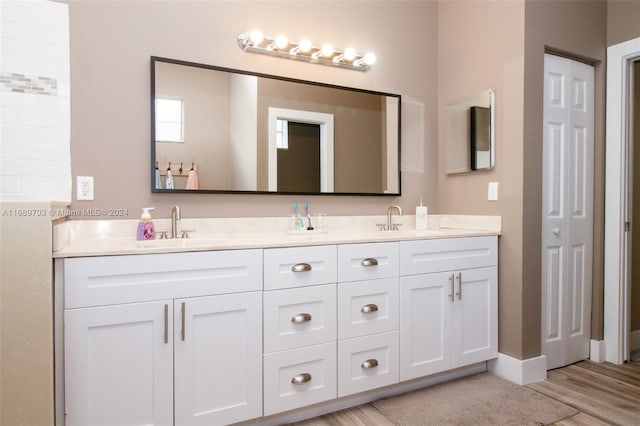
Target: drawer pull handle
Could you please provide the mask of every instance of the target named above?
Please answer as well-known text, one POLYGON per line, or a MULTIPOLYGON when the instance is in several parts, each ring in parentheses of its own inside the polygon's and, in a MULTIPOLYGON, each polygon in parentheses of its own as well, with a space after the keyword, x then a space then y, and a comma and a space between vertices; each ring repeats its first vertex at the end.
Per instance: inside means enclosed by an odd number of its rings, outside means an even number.
POLYGON ((307 373, 303 373, 293 377, 290 382, 295 385, 301 385, 305 383, 310 382, 312 378, 311 374, 307 373))
POLYGON ((306 313, 302 313, 295 315, 291 318, 291 322, 295 324, 300 324, 311 321, 312 317, 310 314, 306 313))
POLYGON ((296 273, 299 272, 308 272, 312 270, 312 266, 307 263, 300 263, 295 265, 291 268, 292 272, 296 273))
POLYGON ((375 304, 367 304, 362 307, 361 310, 362 313, 370 313, 377 312, 378 310, 378 306, 375 304))
POLYGON ((364 369, 371 369, 376 368, 379 364, 377 360, 375 359, 368 359, 361 364, 361 368, 364 369))
POLYGON ((373 258, 366 258, 361 261, 361 266, 366 267, 377 266, 378 264, 378 263, 377 259, 373 258))

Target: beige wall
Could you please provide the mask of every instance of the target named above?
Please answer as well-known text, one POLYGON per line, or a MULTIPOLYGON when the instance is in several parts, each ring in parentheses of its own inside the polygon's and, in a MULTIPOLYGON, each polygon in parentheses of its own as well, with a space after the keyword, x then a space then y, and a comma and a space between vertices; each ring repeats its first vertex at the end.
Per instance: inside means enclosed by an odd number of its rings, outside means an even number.
POLYGON ((31 202, 5 202, 0 202, 0 393, 0 425, 17 426, 50 425, 53 421, 53 293, 51 252, 52 248, 52 228, 49 203, 31 202), (24 216, 29 213, 33 216, 24 216))
POLYGON ((604 140, 604 65, 606 37, 606 3, 598 1, 494 1, 439 2, 439 80, 439 118, 446 103, 492 86, 496 91, 496 166, 492 171, 452 175, 443 174, 442 119, 439 119, 439 141, 438 205, 440 210, 450 213, 499 214, 503 216, 503 235, 500 240, 499 338, 500 352, 522 359, 539 355, 541 350, 540 313, 541 200, 543 59, 546 50, 561 51, 572 56, 589 59, 596 66, 596 134, 594 256, 594 329, 602 329, 602 252, 604 140), (497 181, 500 185, 500 199, 496 202, 487 202, 486 197, 488 181, 497 181))
POLYGON ((609 46, 640 37, 640 26, 639 22, 640 16, 640 1, 636 0, 607 0, 607 45, 609 46))
POLYGON ((128 208, 131 219, 137 217, 141 207, 152 206, 156 208, 154 217, 168 217, 172 205, 179 204, 186 217, 277 216, 291 214, 292 196, 215 194, 211 195, 175 194, 150 194, 149 57, 153 55, 339 85, 400 94, 417 113, 403 131, 403 152, 402 197, 375 197, 325 196, 309 197, 315 211, 330 214, 384 214, 388 205, 397 203, 411 212, 422 195, 426 204, 436 212, 436 62, 437 2, 410 2, 380 1, 373 8, 368 3, 357 1, 262 2, 194 1, 135 2, 129 1, 89 2, 73 0, 69 2, 72 76, 71 145, 72 175, 95 176, 95 202, 73 202, 73 208, 111 207, 128 208), (258 28, 269 35, 284 31, 292 38, 308 37, 318 43, 330 41, 337 47, 352 45, 362 51, 375 50, 379 62, 367 73, 315 65, 242 52, 235 42, 238 32, 258 28), (331 20, 322 17, 330 11, 331 20))
POLYGON ((524 3, 520 1, 457 1, 439 3, 438 112, 439 139, 438 206, 443 212, 458 214, 495 214, 503 217, 503 232, 499 246, 499 351, 520 358, 523 354, 522 348, 523 308, 522 269, 523 139, 524 3), (444 174, 444 105, 488 88, 495 89, 496 107, 496 163, 493 170, 452 175, 444 174), (487 184, 491 181, 499 181, 499 201, 487 202, 487 184))

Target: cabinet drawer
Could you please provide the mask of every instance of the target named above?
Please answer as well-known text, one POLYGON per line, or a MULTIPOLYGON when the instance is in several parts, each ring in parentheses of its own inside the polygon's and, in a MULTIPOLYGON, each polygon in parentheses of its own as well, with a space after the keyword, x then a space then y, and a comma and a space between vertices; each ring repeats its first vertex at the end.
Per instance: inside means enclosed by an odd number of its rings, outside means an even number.
POLYGON ((268 353, 310 345, 324 343, 336 339, 336 284, 264 292, 263 300, 264 306, 264 352, 268 353))
POLYGON ((341 339, 357 337, 372 334, 397 330, 399 322, 398 277, 385 279, 344 283, 338 284, 338 338, 341 339))
POLYGON ((400 275, 414 275, 418 274, 492 266, 497 265, 497 237, 493 236, 481 237, 457 238, 410 241, 400 242, 400 275))
POLYGON ((265 290, 270 290, 306 286, 333 283, 337 282, 336 251, 336 245, 316 246, 270 249, 264 250, 264 280, 265 290))
POLYGON ((397 383, 399 382, 399 338, 398 331, 340 341, 338 343, 338 397, 341 397, 397 383))
POLYGON ((265 416, 336 398, 337 391, 336 380, 336 342, 330 343, 264 355, 264 412, 265 416))
POLYGON ((262 249, 200 252, 73 258, 64 260, 64 287, 65 309, 73 308, 209 295, 262 290, 262 249))
POLYGON ((387 243, 378 243, 350 244, 338 246, 338 282, 355 281, 382 278, 386 278, 397 276, 399 272, 399 252, 398 243, 392 242, 387 243))

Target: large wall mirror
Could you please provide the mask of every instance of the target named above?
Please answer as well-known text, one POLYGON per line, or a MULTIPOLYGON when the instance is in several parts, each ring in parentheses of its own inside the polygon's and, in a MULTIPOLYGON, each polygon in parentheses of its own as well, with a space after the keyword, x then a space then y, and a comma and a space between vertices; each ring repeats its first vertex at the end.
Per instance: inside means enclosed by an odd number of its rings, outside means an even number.
POLYGON ((400 195, 401 189, 399 166, 400 140, 400 95, 361 90, 265 75, 151 56, 151 108, 152 192, 226 192, 316 194, 400 195))
POLYGON ((495 162, 495 95, 493 90, 489 89, 475 94, 445 106, 445 172, 449 174, 492 169, 495 162))

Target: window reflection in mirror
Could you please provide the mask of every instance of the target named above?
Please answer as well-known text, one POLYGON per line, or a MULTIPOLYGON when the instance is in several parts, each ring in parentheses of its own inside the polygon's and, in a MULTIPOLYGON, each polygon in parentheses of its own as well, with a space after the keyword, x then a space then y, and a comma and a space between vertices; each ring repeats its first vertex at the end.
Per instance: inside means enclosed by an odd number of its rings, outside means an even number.
MULTIPOLYGON (((152 57, 152 145, 152 165, 172 163, 175 192, 183 189, 186 176, 175 175, 173 165, 196 165, 201 190, 208 192, 256 192, 400 195, 399 151, 400 147, 400 96, 255 74, 205 65, 152 57), (183 100, 184 144, 162 143, 159 138, 159 127, 169 125, 160 122, 161 112, 155 103, 159 98, 183 100)), ((167 192, 164 188, 152 192, 167 192)))
POLYGON ((495 161, 495 139, 494 135, 495 127, 495 100, 493 90, 488 89, 445 106, 445 171, 449 174, 492 169, 495 161))

